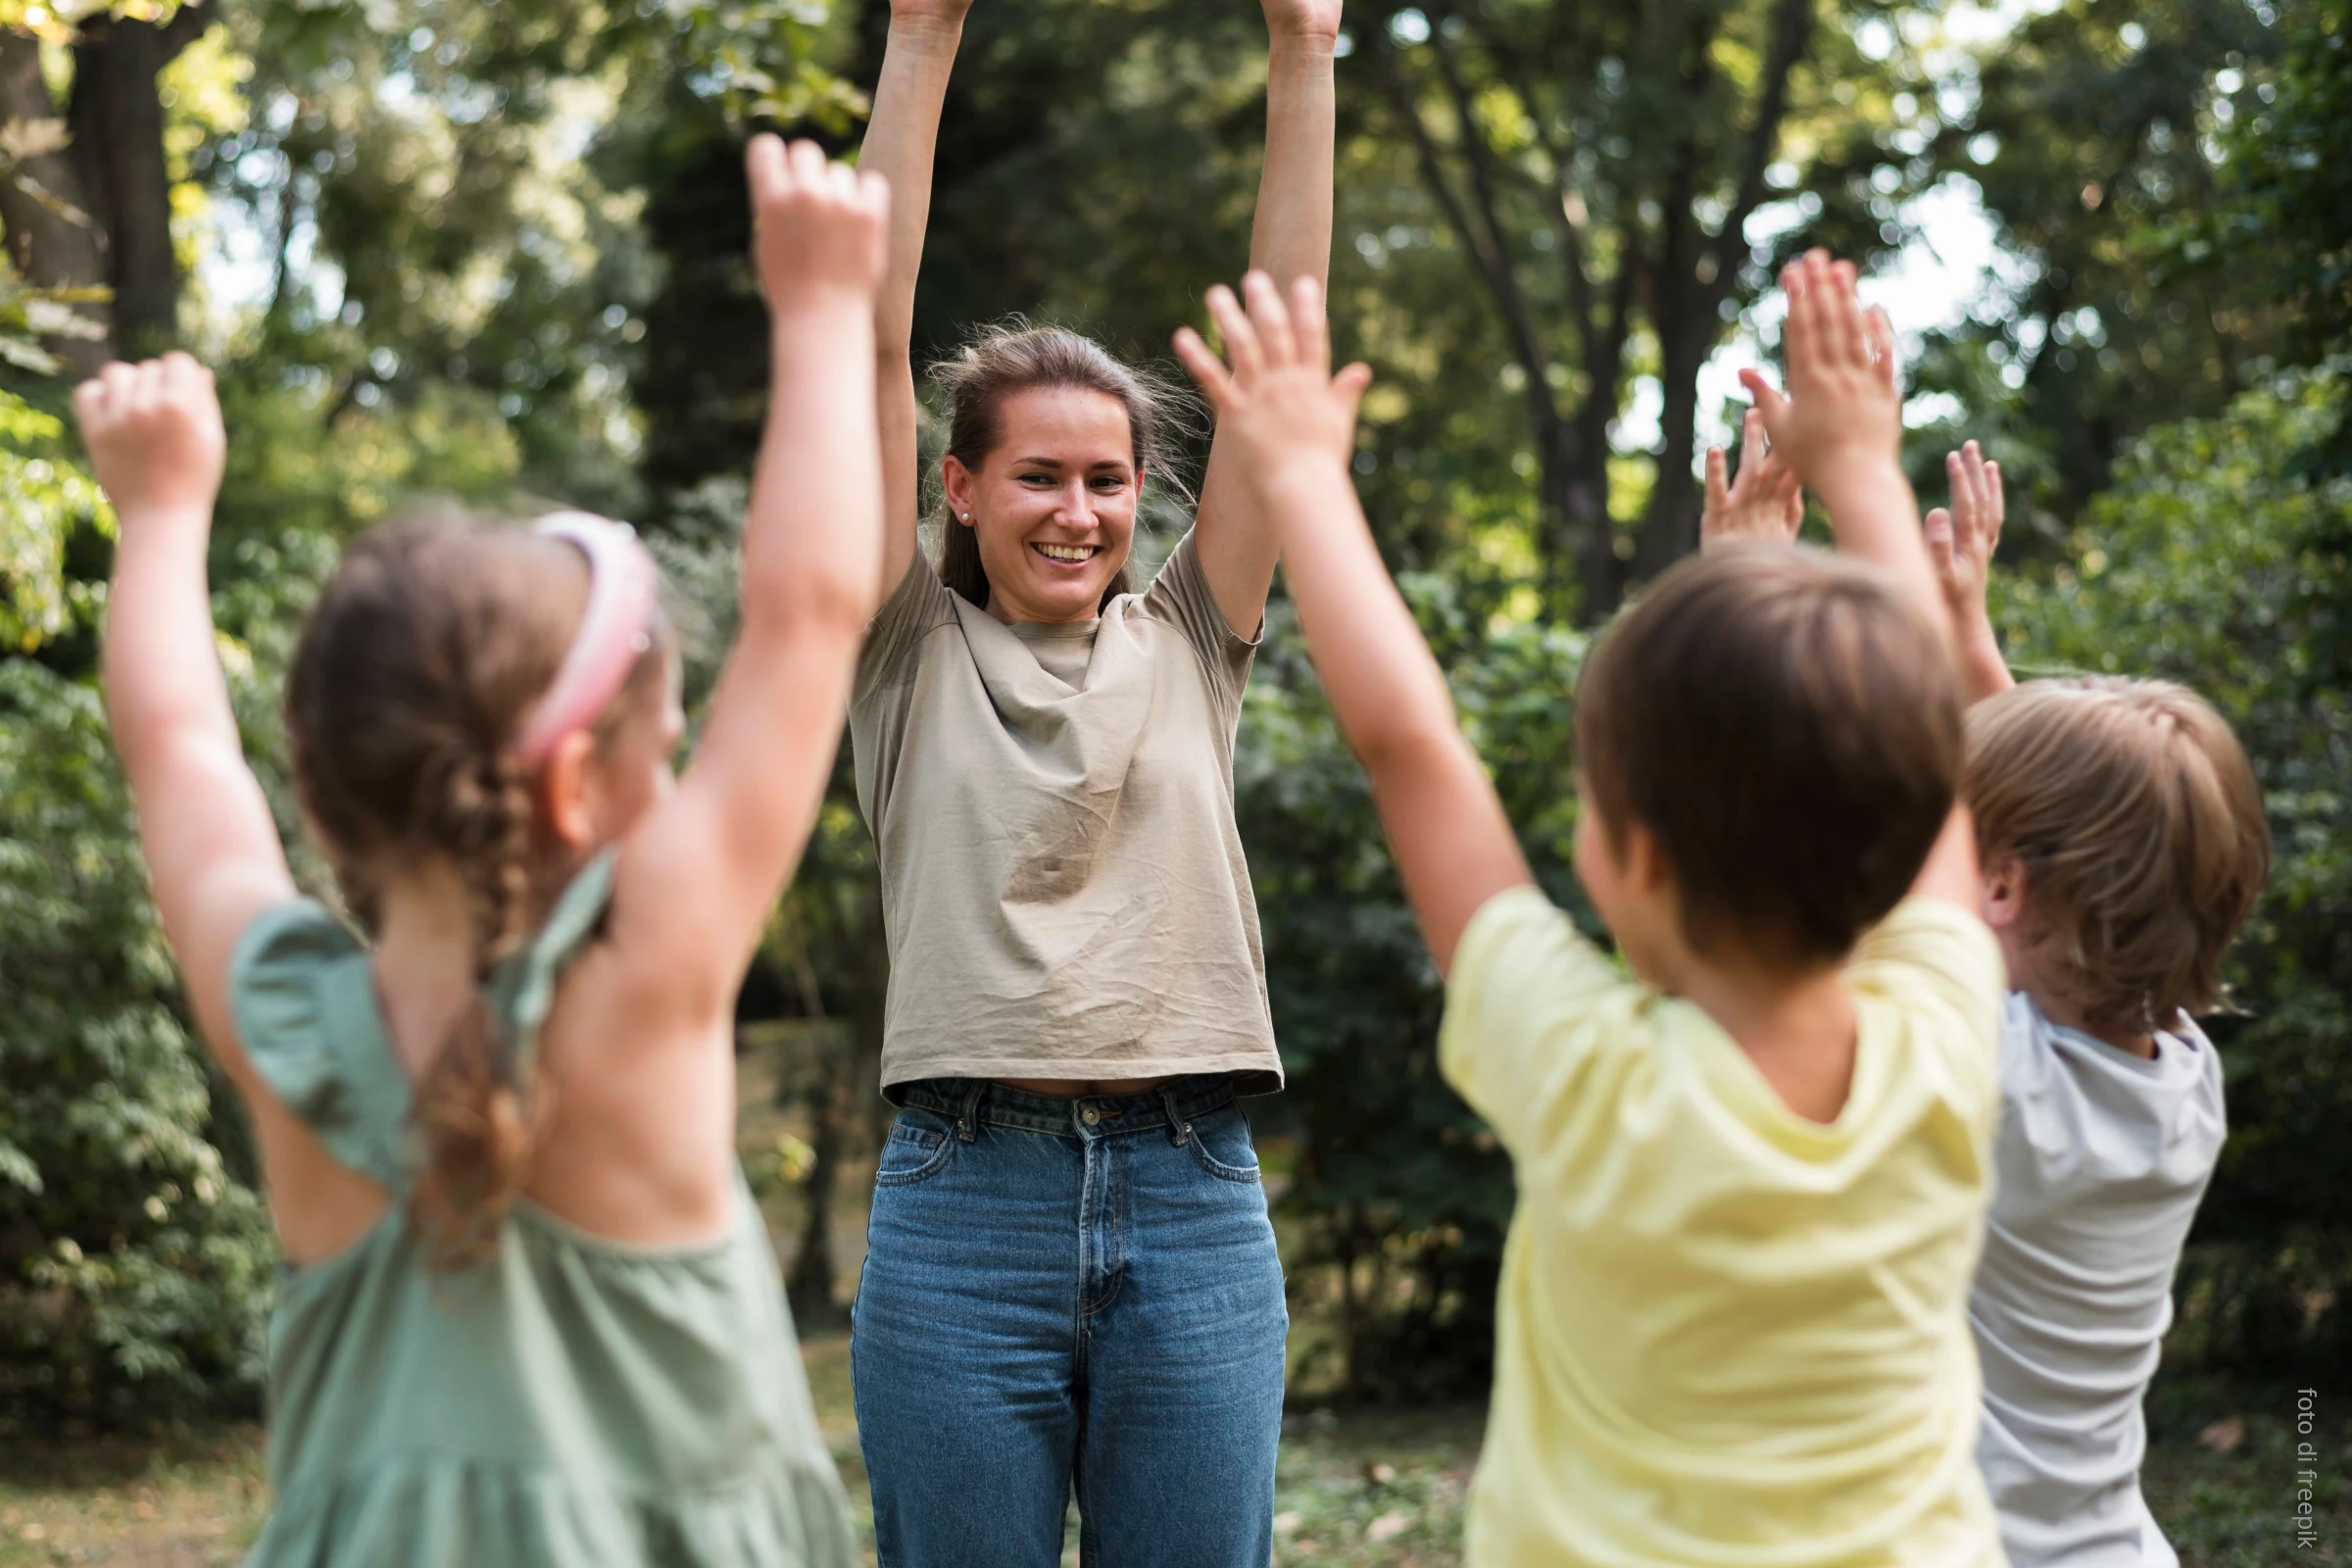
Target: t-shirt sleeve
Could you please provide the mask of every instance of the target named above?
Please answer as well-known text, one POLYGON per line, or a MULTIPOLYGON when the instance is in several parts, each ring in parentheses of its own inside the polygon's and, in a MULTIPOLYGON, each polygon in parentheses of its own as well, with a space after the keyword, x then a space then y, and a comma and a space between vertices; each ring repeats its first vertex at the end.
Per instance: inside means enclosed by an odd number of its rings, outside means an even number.
POLYGON ((2006 973, 1996 938, 1981 920, 1945 899, 1908 898, 1861 939, 1847 967, 1848 985, 1888 1000, 1912 1015, 1921 1038, 1944 1046, 1958 1080, 1974 1087, 1983 1096, 1981 1108, 1988 1119, 1997 1103, 2001 1046, 2001 1013, 2006 995, 2006 973))
POLYGON ((919 545, 911 557, 906 574, 869 622, 857 668, 856 691, 860 698, 898 677, 925 634, 956 618, 950 593, 919 545))
POLYGON ((1523 886, 1497 894, 1482 906, 1463 932, 1449 975, 1440 1044, 1441 1068, 1449 1083, 1486 1121, 1515 1157, 1526 1158, 1550 1129, 1574 1119, 1561 1114, 1598 1054, 1618 1044, 1640 1045, 1652 993, 1621 973, 1536 886, 1523 886))
POLYGON ((1198 558, 1195 532, 1189 531, 1172 552, 1144 597, 1145 612, 1175 624, 1198 654, 1224 713, 1237 718, 1257 642, 1235 635, 1227 623, 1198 558))

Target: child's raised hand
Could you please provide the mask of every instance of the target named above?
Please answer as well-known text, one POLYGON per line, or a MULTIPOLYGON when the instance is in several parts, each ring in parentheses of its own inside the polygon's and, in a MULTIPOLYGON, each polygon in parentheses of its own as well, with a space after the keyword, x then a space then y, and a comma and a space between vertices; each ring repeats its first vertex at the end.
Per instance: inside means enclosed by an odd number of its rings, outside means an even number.
POLYGON ((1761 413, 1773 446, 1803 483, 1818 487, 1838 471, 1860 465, 1895 465, 1899 459, 1900 400, 1894 372, 1892 330, 1882 311, 1863 312, 1856 296, 1854 268, 1817 249, 1785 269, 1782 277, 1789 308, 1783 338, 1788 391, 1782 395, 1756 370, 1740 372, 1761 413))
POLYGON ((893 21, 918 21, 960 24, 973 0, 890 0, 890 13, 893 21))
POLYGON ((2005 500, 1998 463, 1984 460, 1979 443, 1971 439, 1960 451, 1947 454, 1946 466, 1951 497, 1950 508, 1936 508, 1925 516, 1924 527, 1931 561, 1954 627, 1965 634, 1987 620, 1986 596, 1990 563, 2005 519, 2005 500))
POLYGON ((1804 496, 1795 474, 1767 444, 1762 414, 1752 407, 1743 416, 1740 460, 1736 479, 1726 483, 1727 457, 1722 448, 1710 448, 1706 457, 1705 497, 1699 536, 1702 553, 1733 543, 1759 541, 1786 543, 1794 540, 1804 518, 1804 496))
POLYGON ((185 353, 134 365, 112 363, 76 389, 73 403, 95 474, 126 527, 136 528, 142 519, 170 515, 207 526, 224 466, 225 440, 213 373, 185 353))
POLYGON ((1301 460, 1346 466, 1351 451, 1356 411, 1372 372, 1359 362, 1332 375, 1327 323, 1321 287, 1312 277, 1299 277, 1287 304, 1266 272, 1252 271, 1243 280, 1248 309, 1222 284, 1210 289, 1207 303, 1224 338, 1230 370, 1190 326, 1175 334, 1176 353, 1216 410, 1220 432, 1230 438, 1253 483, 1260 486, 1287 464, 1301 460))
POLYGON ((890 195, 882 176, 828 163, 820 149, 805 139, 787 146, 771 133, 754 137, 745 154, 754 215, 754 251, 761 291, 772 317, 783 317, 804 309, 853 302, 869 311, 885 268, 890 195))

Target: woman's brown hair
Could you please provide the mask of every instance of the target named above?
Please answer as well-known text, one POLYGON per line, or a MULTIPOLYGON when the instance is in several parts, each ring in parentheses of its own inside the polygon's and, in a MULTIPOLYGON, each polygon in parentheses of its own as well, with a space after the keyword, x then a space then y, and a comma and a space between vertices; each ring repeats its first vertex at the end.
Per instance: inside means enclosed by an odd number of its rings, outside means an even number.
MULTIPOLYGON (((498 964, 523 944, 571 866, 540 833, 529 779, 506 751, 523 716, 552 681, 584 611, 589 573, 577 550, 514 526, 448 513, 385 523, 354 542, 306 621, 289 673, 286 711, 299 801, 334 862, 348 905, 371 932, 378 918, 383 868, 397 860, 444 857, 465 881, 477 995, 417 1085, 413 1113, 426 1155, 411 1195, 411 1212, 435 1266, 454 1267, 478 1258, 494 1242, 510 1201, 525 1181, 542 1117, 480 994, 498 964)), ((599 726, 600 735, 663 687, 667 636, 659 636, 599 726)))
POLYGON ((2112 677, 2080 677, 2026 683, 1970 710, 1963 792, 1974 815, 1980 857, 1988 870, 2009 862, 2023 867, 2029 921, 2024 937, 2043 957, 2048 982, 2094 1026, 2136 1033, 2166 1027, 2178 1013, 2209 1011, 2223 1001, 2221 962, 2268 878, 2272 847, 2258 783, 2229 724, 2198 695, 2172 682, 2112 677))
MULTIPOLYGON (((984 329, 953 357, 934 366, 930 374, 943 399, 949 436, 945 452, 975 472, 1003 441, 1002 411, 1005 399, 1038 388, 1075 388, 1097 392, 1118 401, 1126 411, 1139 484, 1148 474, 1182 500, 1190 499, 1174 475, 1171 440, 1189 405, 1174 385, 1128 366, 1084 335, 1059 327, 1032 327, 1016 321, 984 329)), ((943 542, 939 572, 944 584, 977 607, 986 607, 991 592, 973 528, 954 518, 943 499, 938 514, 943 542)), ((1132 564, 1123 562, 1101 599, 1099 609, 1133 589, 1132 564)))

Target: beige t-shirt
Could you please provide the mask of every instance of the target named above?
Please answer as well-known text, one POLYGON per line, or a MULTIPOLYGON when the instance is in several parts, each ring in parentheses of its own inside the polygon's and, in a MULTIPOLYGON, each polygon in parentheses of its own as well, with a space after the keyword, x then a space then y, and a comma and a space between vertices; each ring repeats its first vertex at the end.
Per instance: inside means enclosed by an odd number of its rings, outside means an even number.
POLYGON ((1095 622, 1007 626, 946 588, 920 552, 867 632, 850 716, 859 802, 877 844, 891 963, 882 1065, 883 1087, 930 1077, 1124 1078, 1230 1071, 1244 1094, 1280 1088, 1253 894, 1234 816, 1233 743, 1254 646, 1227 628, 1187 534, 1146 594, 1117 597, 1095 622))

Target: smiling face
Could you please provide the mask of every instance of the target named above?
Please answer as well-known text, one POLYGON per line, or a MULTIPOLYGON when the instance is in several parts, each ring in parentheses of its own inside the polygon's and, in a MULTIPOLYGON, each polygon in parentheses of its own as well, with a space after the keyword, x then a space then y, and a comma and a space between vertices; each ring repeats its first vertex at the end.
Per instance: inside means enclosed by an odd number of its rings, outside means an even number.
POLYGON ((972 468, 951 454, 942 463, 951 525, 973 528, 990 589, 988 612, 1005 622, 1065 622, 1092 618, 1131 549, 1142 477, 1135 461, 1135 437, 1124 404, 1106 393, 1079 387, 1039 385, 1006 395, 996 410, 997 444, 972 468))

